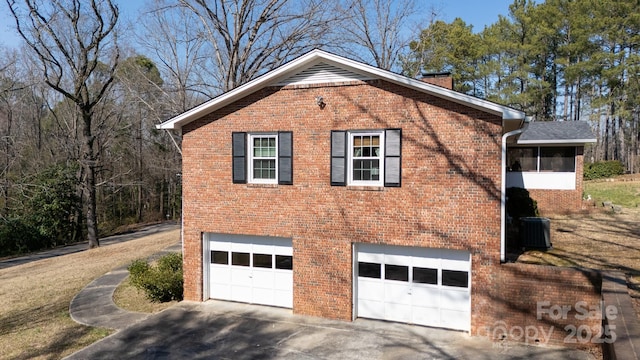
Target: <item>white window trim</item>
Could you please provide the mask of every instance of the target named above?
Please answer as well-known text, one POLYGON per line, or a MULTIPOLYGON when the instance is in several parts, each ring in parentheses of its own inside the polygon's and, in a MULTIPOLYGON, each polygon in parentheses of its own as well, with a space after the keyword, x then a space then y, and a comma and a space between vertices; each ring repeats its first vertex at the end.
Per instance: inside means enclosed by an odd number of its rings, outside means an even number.
POLYGON ((347 169, 348 173, 347 180, 347 185, 354 186, 369 186, 384 187, 384 170, 385 148, 385 139, 384 137, 385 133, 382 129, 381 131, 352 131, 348 132, 347 159, 347 169), (353 140, 354 136, 364 136, 371 135, 380 137, 380 142, 379 167, 380 165, 379 174, 379 181, 373 181, 353 180, 353 140))
POLYGON ((248 183, 259 184, 278 184, 278 156, 279 152, 278 145, 278 133, 249 133, 248 136, 247 146, 248 158, 248 183), (253 148, 254 138, 263 138, 266 137, 271 137, 275 138, 275 179, 254 179, 254 168, 253 164, 255 159, 261 159, 254 157, 254 153, 253 148))

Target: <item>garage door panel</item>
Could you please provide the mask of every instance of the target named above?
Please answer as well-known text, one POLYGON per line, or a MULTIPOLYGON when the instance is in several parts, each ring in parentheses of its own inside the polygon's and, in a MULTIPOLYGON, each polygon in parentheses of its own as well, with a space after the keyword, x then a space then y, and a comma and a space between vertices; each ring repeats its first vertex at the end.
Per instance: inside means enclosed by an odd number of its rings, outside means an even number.
POLYGON ((470 323, 469 313, 467 312, 451 310, 443 309, 441 312, 440 326, 442 327, 459 330, 470 330, 470 323))
POLYGON ((381 263, 385 262, 384 261, 384 254, 378 253, 366 252, 362 252, 357 255, 358 256, 357 261, 360 262, 381 263))
POLYGON ((223 284, 213 283, 210 288, 210 297, 216 299, 229 299, 231 296, 231 286, 228 284, 223 284))
POLYGON ((243 302, 287 307, 291 308, 293 303, 293 274, 292 243, 291 239, 242 235, 214 234, 208 234, 203 241, 209 241, 208 245, 211 255, 211 265, 205 268, 208 272, 209 294, 210 298, 243 302))
POLYGON ((400 322, 411 322, 412 312, 411 306, 409 304, 395 303, 385 302, 385 320, 400 322))
POLYGON ((412 303, 414 306, 427 307, 440 307, 442 302, 441 297, 441 291, 439 288, 430 286, 416 286, 416 284, 413 284, 412 291, 412 303))
POLYGON ((411 265, 415 267, 428 268, 434 268, 436 269, 441 267, 441 260, 437 258, 425 257, 413 257, 411 260, 411 265))
POLYGON ((252 297, 252 290, 250 286, 241 286, 231 284, 231 293, 230 300, 234 301, 251 303, 252 297))
POLYGON ((251 273, 251 277, 253 281, 253 286, 261 288, 268 288, 272 289, 275 286, 274 275, 272 271, 258 270, 254 269, 251 273))
POLYGON ((384 256, 384 260, 385 264, 404 265, 405 265, 409 264, 411 260, 411 256, 395 254, 393 255, 386 255, 384 256))
POLYGON ((394 303, 411 305, 412 300, 411 290, 408 283, 396 283, 386 282, 384 285, 384 301, 390 303, 394 303))
POLYGON ((252 244, 244 243, 232 243, 231 246, 231 251, 234 252, 250 253, 252 249, 252 244))
POLYGON ((211 279, 212 283, 218 283, 229 284, 231 277, 231 270, 228 265, 223 267, 221 266, 212 265, 210 268, 211 279))
POLYGON ((276 248, 272 245, 264 244, 252 244, 251 249, 252 253, 258 253, 271 254, 274 252, 274 248, 276 248))
MULTIPOLYGON (((442 259, 442 261, 441 265, 443 269, 454 270, 465 271, 469 271, 470 269, 469 264, 469 256, 467 253, 467 257, 463 259, 445 259, 447 258, 442 259)), ((447 253, 450 254, 455 254, 451 252, 450 252, 447 253)), ((456 255, 460 256, 459 254, 455 253, 456 255)))
POLYGON ((380 280, 371 280, 363 278, 360 278, 358 284, 358 299, 367 299, 372 300, 381 301, 380 297, 384 292, 384 283, 380 280))
POLYGON ((277 290, 285 290, 290 292, 293 287, 293 277, 290 271, 288 273, 284 271, 282 272, 277 272, 277 270, 274 274, 274 281, 273 288, 277 290))
POLYGON ((249 267, 231 266, 230 272, 231 274, 231 282, 237 284, 247 285, 251 285, 251 275, 252 271, 249 267))
POLYGON ((442 301, 441 302, 441 307, 444 309, 458 309, 462 308, 468 304, 469 304, 470 296, 467 291, 451 290, 442 290, 441 297, 442 301))
POLYGON ((291 295, 291 288, 287 289, 289 290, 282 290, 274 289, 274 299, 276 299, 272 305, 281 307, 292 308, 293 306, 293 299, 291 295))
POLYGON ((254 287, 253 290, 252 299, 254 303, 259 303, 265 305, 275 305, 274 293, 273 289, 264 288, 260 288, 254 287))
POLYGON ((288 245, 275 245, 272 247, 273 251, 274 254, 281 255, 285 255, 292 256, 293 254, 291 242, 289 242, 288 245))
POLYGON ((363 244, 356 247, 357 275, 366 270, 367 276, 357 276, 356 295, 358 305, 357 316, 463 330, 470 330, 470 254, 466 251, 363 244), (372 268, 371 262, 380 264, 379 278, 375 278, 379 273, 372 268))
POLYGON ((411 323, 416 324, 433 326, 440 327, 440 309, 436 307, 416 307, 418 308, 413 308, 411 312, 412 316, 411 323))
POLYGON ((358 302, 358 315, 365 318, 384 319, 385 317, 385 304, 383 301, 377 300, 360 299, 358 302))
POLYGON ((230 251, 231 249, 231 244, 226 242, 212 241, 210 243, 210 250, 215 251, 213 250, 224 251, 230 251))

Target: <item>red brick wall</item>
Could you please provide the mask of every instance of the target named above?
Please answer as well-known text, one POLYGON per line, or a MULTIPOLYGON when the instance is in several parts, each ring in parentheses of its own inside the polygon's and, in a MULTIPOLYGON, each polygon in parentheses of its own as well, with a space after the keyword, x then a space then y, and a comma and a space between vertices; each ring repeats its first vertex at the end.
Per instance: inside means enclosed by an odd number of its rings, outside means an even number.
POLYGON ((490 285, 495 277, 493 270, 499 265, 500 241, 500 160, 501 118, 496 116, 382 81, 372 81, 330 86, 306 86, 264 89, 186 126, 183 130, 183 177, 185 265, 185 299, 202 301, 202 232, 279 236, 292 238, 294 250, 294 312, 347 320, 352 319, 352 243, 357 242, 469 250, 472 255, 472 328, 481 326, 479 315, 491 309, 490 285), (330 186, 330 130, 402 128, 402 187, 366 191, 360 188, 330 186), (231 183, 231 132, 236 131, 279 131, 293 131, 294 165, 294 185, 262 186, 231 183), (322 96, 326 105, 322 110, 315 102, 316 96, 322 96))
POLYGON ((584 160, 583 147, 578 147, 576 153, 576 190, 547 190, 533 189, 529 190, 530 197, 536 201, 540 212, 543 215, 575 212, 581 210, 582 206, 583 190, 583 172, 584 160))
POLYGON ((599 273, 591 271, 581 271, 577 269, 524 264, 505 264, 495 270, 492 286, 488 288, 488 297, 492 301, 491 311, 479 314, 478 322, 485 325, 476 329, 472 334, 498 340, 504 337, 508 340, 526 342, 532 345, 542 343, 547 339, 549 344, 583 347, 599 347, 598 337, 601 326, 600 313, 594 309, 600 305, 602 280, 599 273), (540 319, 538 319, 538 306, 542 309, 540 319), (563 307, 568 310, 564 313, 558 310, 563 307), (582 330, 581 334, 576 333, 578 329, 582 330))
POLYGON ((449 89, 453 89, 453 80, 452 76, 448 75, 444 75, 446 76, 427 76, 423 77, 420 79, 421 81, 435 85, 449 89))

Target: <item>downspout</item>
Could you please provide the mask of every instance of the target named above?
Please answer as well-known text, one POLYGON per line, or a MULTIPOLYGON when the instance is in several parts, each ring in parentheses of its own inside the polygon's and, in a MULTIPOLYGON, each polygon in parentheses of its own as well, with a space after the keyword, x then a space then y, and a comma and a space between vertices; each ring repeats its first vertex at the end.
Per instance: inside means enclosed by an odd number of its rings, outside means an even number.
POLYGON ((502 264, 506 261, 506 176, 507 154, 507 138, 520 134, 527 128, 530 118, 524 118, 524 123, 521 128, 505 133, 502 137, 502 145, 501 168, 501 231, 500 254, 500 260, 502 264))

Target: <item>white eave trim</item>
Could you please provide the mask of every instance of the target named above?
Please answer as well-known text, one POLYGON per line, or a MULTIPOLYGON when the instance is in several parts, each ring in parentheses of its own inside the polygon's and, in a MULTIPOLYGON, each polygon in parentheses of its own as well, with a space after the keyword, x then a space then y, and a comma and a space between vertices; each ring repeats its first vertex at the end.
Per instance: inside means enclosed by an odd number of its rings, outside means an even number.
POLYGON ((571 145, 591 143, 597 143, 596 139, 555 139, 551 140, 518 140, 517 143, 518 145, 522 144, 523 145, 544 145, 571 144, 571 145))
POLYGON ((291 61, 249 82, 210 100, 158 125, 157 129, 175 130, 199 118, 238 100, 264 87, 282 80, 299 70, 321 62, 344 68, 345 67, 357 73, 365 74, 442 98, 499 116, 504 120, 524 120, 525 116, 523 112, 485 100, 400 75, 320 50, 314 50, 304 55, 291 61))

